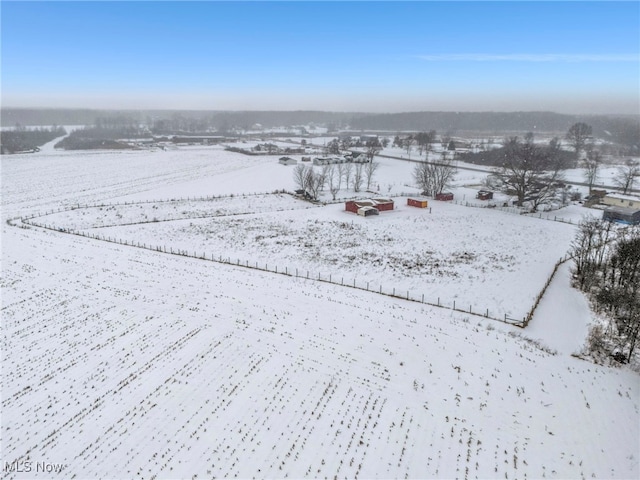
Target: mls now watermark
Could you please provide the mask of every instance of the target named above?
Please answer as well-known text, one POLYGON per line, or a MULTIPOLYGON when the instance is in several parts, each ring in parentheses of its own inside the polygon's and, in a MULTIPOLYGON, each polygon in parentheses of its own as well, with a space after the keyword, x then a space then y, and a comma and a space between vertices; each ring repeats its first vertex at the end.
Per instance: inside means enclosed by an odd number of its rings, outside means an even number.
POLYGON ((59 473, 63 471, 66 465, 58 463, 23 461, 15 461, 13 462, 4 462, 3 467, 3 471, 6 473, 10 472, 13 473, 29 473, 33 472, 38 473, 44 472, 45 473, 59 473))

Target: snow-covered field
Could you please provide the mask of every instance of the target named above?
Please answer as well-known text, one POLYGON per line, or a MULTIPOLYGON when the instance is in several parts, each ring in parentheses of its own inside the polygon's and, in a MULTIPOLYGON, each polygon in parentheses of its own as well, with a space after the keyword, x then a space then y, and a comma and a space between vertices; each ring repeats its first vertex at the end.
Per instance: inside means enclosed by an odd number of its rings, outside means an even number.
MULTIPOLYGON (((601 366, 570 356, 580 348, 590 316, 585 298, 568 287, 569 271, 563 266, 527 330, 451 311, 344 287, 113 244, 44 229, 11 227, 5 220, 76 204, 168 199, 190 196, 267 192, 292 187, 291 170, 269 157, 247 157, 200 146, 167 152, 51 152, 2 158, 2 461, 4 478, 175 478, 248 477, 399 478, 639 478, 640 377, 629 369, 601 366)), ((517 255, 513 269, 525 275, 508 281, 538 293, 537 263, 546 274, 571 235, 572 226, 490 210, 440 204, 430 213, 404 208, 370 220, 348 215, 338 205, 308 209, 284 209, 292 200, 283 198, 282 212, 263 209, 260 214, 150 223, 147 227, 100 227, 168 241, 204 243, 208 234, 218 249, 234 248, 249 258, 290 259, 322 266, 330 255, 349 255, 342 241, 374 246, 381 259, 386 234, 394 252, 413 247, 423 227, 443 233, 437 222, 448 224, 447 235, 429 248, 443 260, 460 250, 472 254, 472 262, 457 267, 480 278, 458 285, 448 277, 432 285, 456 295, 496 295, 495 278, 484 255, 517 255), (314 259, 302 248, 278 249, 277 240, 304 237, 315 223, 332 232, 329 247, 314 233, 314 259), (352 236, 340 237, 341 223, 354 228, 352 236), (504 236, 511 247, 505 251, 494 247, 504 236), (485 238, 476 239, 470 229, 480 229, 485 238)), ((378 173, 380 181, 401 185, 412 167, 386 159, 378 173)), ((365 258, 336 264, 359 275, 370 270, 365 258)), ((527 298, 502 298, 515 308, 527 309, 527 298)), ((201 205, 181 205, 182 211, 202 211, 201 205)), ((383 268, 373 274, 392 274, 383 268)))
POLYGON ((376 290, 393 291, 435 303, 467 309, 497 318, 523 319, 557 260, 565 254, 574 235, 574 226, 551 222, 541 229, 539 224, 521 216, 507 216, 498 210, 481 211, 443 202, 433 202, 431 209, 417 209, 406 205, 406 198, 396 198, 396 210, 365 218, 346 211, 342 203, 316 207, 285 194, 238 196, 198 201, 193 200, 115 205, 76 209, 46 216, 37 220, 54 226, 144 245, 162 244, 165 249, 200 253, 206 256, 230 258, 233 262, 276 268, 314 277, 327 278, 376 290))

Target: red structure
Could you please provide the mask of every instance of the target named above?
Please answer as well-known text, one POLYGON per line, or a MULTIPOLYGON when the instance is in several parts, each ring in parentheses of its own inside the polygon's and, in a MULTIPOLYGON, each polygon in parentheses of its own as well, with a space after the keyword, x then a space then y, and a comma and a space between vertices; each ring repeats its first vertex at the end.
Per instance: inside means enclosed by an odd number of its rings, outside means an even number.
POLYGON ((407 205, 420 208, 427 208, 428 206, 428 202, 426 199, 414 198, 408 198, 407 201, 407 205))
POLYGON ((378 199, 373 199, 353 200, 345 202, 345 210, 355 213, 358 213, 358 210, 363 207, 373 207, 380 211, 388 211, 394 209, 394 203, 392 199, 376 198, 378 199))
POLYGON ((477 192, 476 198, 482 200, 488 200, 493 199, 493 192, 485 190, 481 190, 477 192))
POLYGON ((375 206, 373 201, 369 200, 351 200, 353 201, 349 201, 345 202, 345 210, 350 212, 357 213, 360 208, 367 206, 375 206))
POLYGON ((394 202, 392 199, 382 198, 375 198, 371 200, 376 204, 372 205, 380 211, 386 211, 393 210, 394 208, 394 202))
POLYGON ((438 194, 436 194, 435 199, 441 201, 451 201, 455 198, 454 197, 453 193, 449 192, 442 192, 438 194))

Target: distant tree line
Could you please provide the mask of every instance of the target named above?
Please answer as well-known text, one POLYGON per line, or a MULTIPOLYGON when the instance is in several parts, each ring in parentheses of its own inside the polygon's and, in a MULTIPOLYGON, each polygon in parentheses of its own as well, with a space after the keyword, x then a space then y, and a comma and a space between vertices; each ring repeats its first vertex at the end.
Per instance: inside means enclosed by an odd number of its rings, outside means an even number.
POLYGON ((69 135, 56 144, 54 148, 60 148, 68 150, 87 149, 100 149, 104 148, 115 149, 126 149, 131 147, 125 143, 117 141, 120 139, 135 139, 148 138, 150 134, 149 130, 145 127, 140 125, 134 118, 123 116, 117 117, 100 117, 95 120, 95 125, 72 131, 69 135))
POLYGON ((32 151, 58 137, 66 135, 66 131, 63 127, 55 126, 48 128, 27 129, 19 125, 11 130, 5 130, 0 132, 0 143, 2 146, 2 153, 12 153, 28 151, 32 151))
POLYGON ((187 133, 222 132, 237 129, 248 129, 257 122, 265 128, 300 125, 316 125, 328 127, 330 131, 348 128, 355 130, 381 130, 421 132, 426 124, 437 130, 449 132, 488 132, 494 135, 498 133, 538 131, 543 132, 566 131, 575 123, 587 123, 592 126, 594 135, 617 144, 623 148, 616 154, 623 155, 640 155, 640 119, 639 115, 619 116, 603 115, 586 116, 567 115, 550 112, 409 112, 393 114, 372 114, 351 112, 295 111, 246 111, 238 112, 171 110, 131 110, 117 111, 77 109, 36 109, 2 108, 0 118, 4 127, 11 126, 19 122, 23 125, 93 125, 96 118, 131 118, 159 134, 187 133))
POLYGON ((597 115, 586 117, 545 112, 407 112, 391 114, 371 114, 354 116, 350 123, 352 129, 372 130, 423 131, 423 125, 429 125, 436 130, 452 132, 515 132, 558 132, 565 131, 577 123, 586 123, 590 125, 595 135, 625 147, 620 155, 640 155, 640 119, 639 115, 625 116, 597 115))
POLYGON ((604 325, 593 326, 588 339, 588 346, 592 354, 612 354, 617 360, 627 362, 631 360, 637 347, 640 330, 640 226, 620 227, 601 219, 589 218, 582 222, 572 245, 572 252, 574 259, 574 286, 587 293, 596 310, 605 320, 604 325))

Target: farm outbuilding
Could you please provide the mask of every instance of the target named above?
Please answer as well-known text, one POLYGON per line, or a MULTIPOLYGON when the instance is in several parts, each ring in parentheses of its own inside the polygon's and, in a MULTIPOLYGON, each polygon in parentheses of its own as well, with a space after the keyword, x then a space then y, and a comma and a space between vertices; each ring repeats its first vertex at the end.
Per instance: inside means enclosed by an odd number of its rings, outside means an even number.
POLYGON ((374 202, 374 207, 378 209, 380 211, 386 211, 393 210, 394 208, 394 202, 392 199, 384 198, 375 198, 371 200, 374 202))
POLYGON ((350 212, 357 213, 360 208, 367 207, 374 207, 374 201, 367 199, 362 200, 353 200, 345 202, 345 210, 350 212))
POLYGON ((410 206, 421 208, 427 208, 428 206, 428 202, 426 199, 418 198, 408 198, 407 201, 407 205, 410 206))
POLYGON ((640 224, 640 209, 635 208, 621 207, 617 207, 615 206, 606 208, 603 212, 603 220, 613 221, 620 223, 636 225, 640 224))
POLYGON ((477 192, 476 198, 480 200, 488 200, 493 199, 493 192, 491 191, 485 190, 481 190, 477 192))
POLYGON ((357 210, 357 214, 366 217, 374 215, 379 215, 379 211, 377 208, 370 206, 367 206, 360 208, 357 210))
POLYGON ((283 165, 295 165, 297 164, 297 160, 294 159, 289 157, 282 157, 279 159, 279 163, 283 165))
POLYGON ((394 209, 394 201, 391 199, 379 198, 374 199, 353 200, 345 202, 345 210, 355 213, 358 213, 358 210, 364 207, 372 207, 379 211, 388 211, 394 209))
POLYGON ((441 201, 451 201, 455 198, 454 197, 453 193, 449 192, 443 192, 436 194, 435 199, 441 201))

